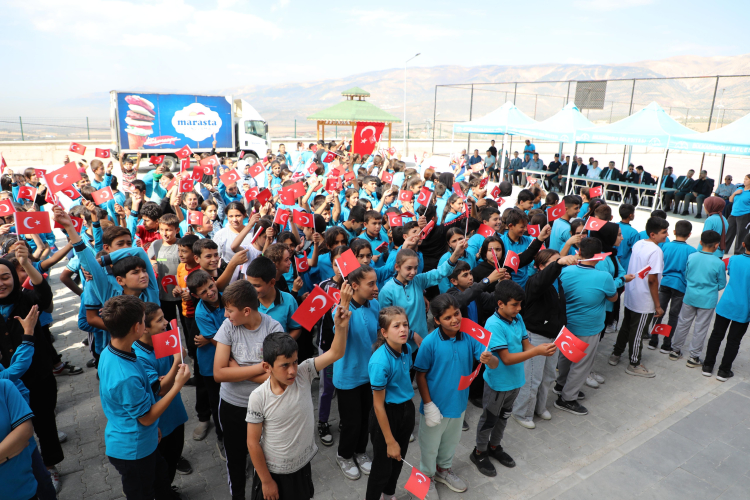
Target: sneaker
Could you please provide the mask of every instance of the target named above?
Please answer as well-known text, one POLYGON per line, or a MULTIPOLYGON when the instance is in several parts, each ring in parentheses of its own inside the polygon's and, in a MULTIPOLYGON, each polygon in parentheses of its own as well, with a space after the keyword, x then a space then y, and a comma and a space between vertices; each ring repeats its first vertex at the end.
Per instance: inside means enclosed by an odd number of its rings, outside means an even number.
POLYGON ((176 473, 183 475, 190 475, 193 471, 190 462, 181 456, 178 461, 176 467, 176 473))
POLYGON ((424 498, 424 500, 439 500, 439 495, 437 491, 436 484, 434 477, 430 478, 430 483, 427 494, 424 498))
POLYGON ((664 346, 660 349, 660 353, 665 354, 669 354, 672 352, 671 348, 665 347, 664 346))
POLYGON ((655 377, 655 372, 648 370, 645 366, 641 364, 636 366, 629 363, 625 371, 627 374, 647 378, 651 378, 655 377))
POLYGON ((545 409, 543 413, 540 414, 538 413, 537 412, 537 416, 544 420, 550 420, 553 418, 552 417, 551 413, 547 410, 545 409))
POLYGON ((657 349, 657 345, 656 345, 649 343, 648 342, 647 347, 650 350, 655 350, 657 349))
POLYGON ((515 467, 516 465, 515 461, 505 452, 501 446, 494 447, 494 449, 491 445, 488 449, 489 456, 495 459, 502 465, 506 467, 511 468, 515 467))
POLYGON ((88 346, 89 345, 89 341, 88 338, 84 338, 84 340, 82 340, 82 343, 84 346, 88 346))
POLYGON ((732 371, 730 370, 722 370, 720 369, 717 373, 716 379, 719 381, 724 382, 726 381, 734 375, 732 371))
POLYGON ((600 385, 605 383, 605 380, 603 376, 597 372, 592 371, 589 375, 592 378, 597 381, 600 385))
POLYGON ((702 368, 702 375, 706 377, 711 377, 713 370, 713 366, 708 366, 704 364, 702 368))
POLYGON ((461 493, 467 490, 467 486, 465 482, 453 472, 452 468, 444 469, 437 467, 436 472, 432 479, 433 481, 442 483, 455 492, 461 493))
POLYGON ((415 441, 415 436, 413 432, 410 435, 409 441, 410 443, 415 441))
POLYGON ((513 413, 513 418, 518 424, 527 429, 534 429, 536 426, 532 419, 524 419, 519 417, 514 414, 513 413))
POLYGON ((470 458, 471 462, 475 464, 479 472, 486 476, 493 477, 497 475, 496 469, 495 468, 490 461, 488 451, 480 452, 475 448, 470 454, 470 458))
POLYGON ((686 365, 687 367, 692 368, 702 366, 702 361, 697 357, 691 357, 687 359, 686 365))
POLYGON ((563 389, 563 387, 561 384, 557 383, 556 382, 552 389, 553 393, 557 395, 560 395, 563 389))
POLYGON ((669 359, 673 361, 676 361, 682 358, 682 353, 678 350, 674 350, 674 349, 670 351, 669 355, 669 359))
POLYGON ((576 401, 567 402, 562 399, 562 397, 558 397, 554 404, 555 408, 571 413, 575 415, 587 415, 588 413, 587 409, 576 401))
POLYGON ((319 438, 322 444, 326 446, 331 446, 333 443, 333 437, 330 431, 330 425, 326 422, 318 422, 318 428, 319 438))
POLYGON ((192 435, 192 440, 200 441, 204 439, 207 435, 209 429, 210 421, 200 422, 200 420, 198 424, 195 428, 192 435))
POLYGON ((593 377, 589 376, 586 379, 585 384, 590 387, 595 388, 595 389, 599 387, 599 384, 593 377))
POLYGON ((57 468, 53 466, 53 467, 47 469, 50 474, 50 478, 52 482, 55 492, 58 493, 61 491, 61 485, 60 476, 59 472, 57 468))
POLYGON ((355 461, 362 473, 369 476, 371 469, 372 465, 372 461, 366 453, 356 454, 354 456, 355 461))
POLYGON ((466 421, 465 418, 462 425, 462 431, 468 431, 470 429, 469 425, 466 421))
POLYGON ((95 358, 92 358, 86 362, 86 367, 90 368, 94 368, 96 364, 96 362, 95 358))
POLYGON ((617 323, 614 323, 607 325, 605 329, 605 334, 609 334, 616 333, 617 331, 617 323))
POLYGON ((361 477, 360 470, 357 466, 353 459, 346 459, 342 457, 337 454, 336 460, 341 470, 345 477, 351 480, 356 480, 361 477))
POLYGON ((56 376, 73 375, 77 375, 83 373, 82 368, 74 366, 68 362, 64 362, 59 368, 53 368, 53 374, 56 376))
POLYGON ((226 462, 226 452, 224 447, 223 440, 219 440, 217 439, 216 443, 216 447, 219 454, 219 458, 223 461, 226 462))
POLYGON ((652 337, 650 333, 645 333, 642 335, 642 339, 645 340, 650 340, 652 337))
POLYGON ((616 366, 620 361, 620 356, 618 355, 612 354, 609 358, 608 363, 613 366, 616 366))

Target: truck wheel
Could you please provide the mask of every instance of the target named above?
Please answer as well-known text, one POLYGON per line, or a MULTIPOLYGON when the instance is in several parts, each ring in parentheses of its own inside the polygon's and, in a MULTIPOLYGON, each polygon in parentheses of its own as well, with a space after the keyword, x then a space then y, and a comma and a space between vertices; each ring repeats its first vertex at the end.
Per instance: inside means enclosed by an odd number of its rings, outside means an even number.
POLYGON ((259 161, 258 157, 253 153, 247 153, 243 158, 243 160, 247 161, 249 165, 253 165, 259 161))
POLYGON ((165 171, 178 172, 179 170, 179 163, 175 157, 169 156, 165 156, 163 163, 163 168, 164 166, 165 171))

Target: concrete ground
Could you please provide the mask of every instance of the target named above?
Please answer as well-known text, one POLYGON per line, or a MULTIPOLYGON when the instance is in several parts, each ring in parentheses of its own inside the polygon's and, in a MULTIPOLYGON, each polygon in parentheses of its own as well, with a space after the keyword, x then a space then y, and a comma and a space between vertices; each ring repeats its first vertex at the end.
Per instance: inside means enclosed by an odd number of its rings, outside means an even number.
MULTIPOLYGON (((670 499, 747 499, 750 486, 750 355, 745 342, 734 365, 735 377, 724 383, 701 376, 700 370, 687 368, 684 359, 674 363, 658 351, 644 350, 644 364, 658 373, 655 379, 634 378, 624 373, 624 362, 615 368, 606 363, 615 335, 605 336, 593 367, 607 379, 600 389, 584 388, 589 415, 580 417, 559 411, 548 401, 552 421, 537 421, 537 428, 529 431, 510 421, 503 445, 518 465, 512 470, 497 466, 499 475, 491 479, 480 474, 469 460, 481 411, 470 404, 465 415, 471 430, 463 433, 453 464, 455 472, 466 481, 470 489, 459 495, 438 484, 438 490, 442 499, 626 499, 641 498, 670 499)), ((58 466, 62 475, 61 499, 117 499, 123 497, 119 475, 106 459, 103 436, 106 421, 100 406, 95 369, 86 369, 82 375, 58 378, 58 427, 69 435, 63 447, 66 459, 58 466)), ((193 474, 177 477, 175 483, 184 499, 229 499, 225 463, 218 458, 213 429, 203 442, 190 438, 197 421, 194 410, 195 390, 187 386, 182 392, 190 419, 186 426, 184 456, 192 463, 193 474)), ((55 295, 53 335, 64 359, 82 367, 91 356, 81 342, 86 335, 77 329, 78 299, 59 282, 60 265, 52 271, 50 279, 55 295)), ((364 499, 366 476, 354 482, 344 478, 335 462, 336 448, 319 445, 320 450, 311 463, 317 499, 364 499)), ((333 401, 331 424, 336 444, 339 440, 337 399, 333 401)), ((403 488, 410 470, 404 466, 397 492, 398 499, 412 498, 403 488)), ((420 453, 416 442, 410 446, 405 460, 418 466, 420 453)), ((639 211, 634 226, 640 230, 645 225, 646 213, 639 211)), ((703 225, 694 220, 692 243, 696 243, 703 225)), ((317 408, 317 381, 312 394, 317 408)))

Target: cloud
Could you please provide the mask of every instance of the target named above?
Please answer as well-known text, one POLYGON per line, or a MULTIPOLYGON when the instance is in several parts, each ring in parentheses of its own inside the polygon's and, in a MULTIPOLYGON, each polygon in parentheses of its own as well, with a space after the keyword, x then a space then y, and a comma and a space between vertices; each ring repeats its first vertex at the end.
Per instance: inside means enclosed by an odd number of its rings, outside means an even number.
POLYGON ((349 21, 372 28, 391 37, 410 37, 421 41, 428 40, 434 40, 446 37, 460 36, 461 32, 452 27, 440 24, 443 20, 451 21, 443 15, 426 12, 413 13, 415 12, 393 11, 381 9, 372 11, 358 10, 352 10, 349 21))
POLYGON ((578 0, 574 2, 574 6, 580 9, 595 11, 601 11, 605 12, 623 9, 648 5, 653 3, 654 0, 578 0))

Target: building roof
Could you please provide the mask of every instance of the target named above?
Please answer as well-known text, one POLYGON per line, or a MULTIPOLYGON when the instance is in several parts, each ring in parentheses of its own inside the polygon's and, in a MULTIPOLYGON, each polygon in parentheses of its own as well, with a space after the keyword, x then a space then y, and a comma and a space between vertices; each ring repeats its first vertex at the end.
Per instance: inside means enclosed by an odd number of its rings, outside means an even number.
POLYGON ((370 93, 358 87, 354 87, 352 88, 347 90, 341 93, 341 95, 346 96, 359 96, 370 97, 370 93))
POLYGON ((335 122, 400 122, 401 120, 395 116, 382 110, 376 106, 364 100, 346 100, 328 108, 317 112, 307 117, 308 120, 335 122))

